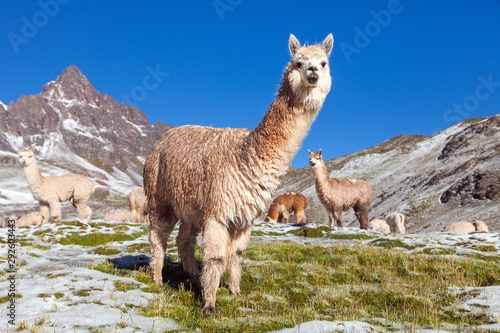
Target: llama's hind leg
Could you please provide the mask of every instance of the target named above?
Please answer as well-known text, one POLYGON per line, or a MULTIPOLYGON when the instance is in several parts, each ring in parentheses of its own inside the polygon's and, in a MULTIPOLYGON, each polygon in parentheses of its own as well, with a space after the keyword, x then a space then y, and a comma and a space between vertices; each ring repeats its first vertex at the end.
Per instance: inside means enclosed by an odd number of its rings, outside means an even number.
POLYGON ((78 213, 79 217, 82 219, 90 220, 92 213, 92 209, 87 205, 86 201, 74 201, 74 205, 76 206, 78 213))
POLYGON ((193 279, 196 285, 199 289, 201 288, 199 279, 200 273, 199 267, 194 255, 196 242, 196 237, 200 231, 199 224, 191 223, 186 221, 182 221, 179 228, 179 232, 176 241, 180 257, 184 271, 193 279))
POLYGON ((227 262, 227 254, 229 242, 229 234, 225 225, 211 218, 209 218, 203 226, 203 240, 202 244, 203 250, 203 266, 200 278, 204 303, 203 310, 202 310, 204 314, 210 314, 215 312, 215 307, 216 295, 219 285, 221 276, 226 268, 227 262))
POLYGON ((149 239, 151 255, 150 270, 153 276, 153 279, 158 286, 163 286, 162 271, 164 264, 166 245, 168 238, 176 224, 176 217, 172 214, 161 215, 156 212, 151 212, 150 219, 151 217, 151 223, 149 229, 149 239))
POLYGON ((236 295, 240 293, 240 284, 242 272, 241 264, 240 259, 241 254, 247 247, 250 240, 251 230, 251 226, 242 231, 238 231, 234 236, 230 242, 228 254, 227 264, 228 278, 228 286, 231 293, 236 295))
MULTIPOLYGON (((336 222, 338 227, 343 227, 342 215, 342 211, 337 210, 333 212, 333 218, 336 222)), ((332 224, 333 226, 333 221, 332 224)))

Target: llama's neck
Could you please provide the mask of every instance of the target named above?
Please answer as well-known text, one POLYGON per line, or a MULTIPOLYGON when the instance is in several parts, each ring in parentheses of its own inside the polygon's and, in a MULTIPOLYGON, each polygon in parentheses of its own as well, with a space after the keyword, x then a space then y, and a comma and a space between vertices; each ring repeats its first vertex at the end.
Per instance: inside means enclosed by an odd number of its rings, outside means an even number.
POLYGON ((313 122, 322 106, 328 91, 323 91, 321 87, 307 88, 301 86, 297 88, 293 88, 289 80, 289 68, 285 72, 282 83, 275 99, 263 119, 259 124, 249 135, 246 142, 250 149, 245 149, 245 153, 250 153, 253 157, 262 162, 261 165, 266 166, 271 173, 283 173, 278 176, 284 176, 288 170, 292 160, 298 151, 313 122))
POLYGON ((313 168, 312 167, 313 171, 316 181, 316 186, 326 186, 329 182, 330 179, 329 174, 327 168, 324 162, 322 161, 313 168))
POLYGON ((33 190, 33 189, 38 188, 43 181, 44 178, 39 170, 35 161, 29 164, 30 165, 24 167, 25 176, 26 176, 29 187, 33 190))

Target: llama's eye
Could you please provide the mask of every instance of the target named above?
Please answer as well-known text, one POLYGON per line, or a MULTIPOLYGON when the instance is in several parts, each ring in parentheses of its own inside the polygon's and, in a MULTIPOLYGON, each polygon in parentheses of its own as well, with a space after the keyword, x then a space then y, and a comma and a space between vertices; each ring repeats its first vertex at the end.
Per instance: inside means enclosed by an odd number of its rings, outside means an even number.
POLYGON ((321 61, 321 66, 324 68, 325 67, 327 63, 324 61, 322 63, 321 61))
POLYGON ((300 68, 302 67, 302 62, 297 62, 296 65, 299 69, 300 68))

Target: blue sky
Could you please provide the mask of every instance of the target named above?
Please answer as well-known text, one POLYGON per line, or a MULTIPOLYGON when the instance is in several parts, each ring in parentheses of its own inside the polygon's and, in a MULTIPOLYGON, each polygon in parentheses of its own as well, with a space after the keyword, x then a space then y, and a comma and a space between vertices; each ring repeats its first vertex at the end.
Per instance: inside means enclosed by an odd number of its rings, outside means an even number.
POLYGON ((145 113, 151 123, 158 120, 178 126, 186 124, 254 128, 262 118, 277 91, 283 70, 290 58, 287 46, 289 34, 294 33, 301 43, 322 41, 330 31, 336 39, 330 62, 333 85, 325 103, 293 163, 295 167, 307 166, 307 149, 316 150, 322 147, 325 158, 329 159, 373 146, 399 134, 432 134, 469 117, 481 117, 500 113, 500 0, 458 1, 391 0, 387 1, 307 1, 217 0, 171 1, 19 0, 0 2, 0 101, 7 104, 23 95, 38 94, 45 83, 54 79, 68 66, 76 64, 98 90, 120 101, 133 103, 145 113))

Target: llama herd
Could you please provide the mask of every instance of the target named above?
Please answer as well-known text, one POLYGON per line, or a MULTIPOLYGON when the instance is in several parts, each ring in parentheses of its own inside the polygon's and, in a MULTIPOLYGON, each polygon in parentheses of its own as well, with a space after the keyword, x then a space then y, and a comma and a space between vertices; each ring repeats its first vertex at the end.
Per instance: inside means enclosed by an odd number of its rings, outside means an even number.
MULTIPOLYGON (((192 278, 203 299, 203 314, 215 312, 216 296, 222 274, 227 271, 229 292, 239 295, 242 272, 240 256, 249 244, 252 222, 262 214, 280 186, 301 144, 320 110, 331 87, 329 59, 334 43, 333 35, 329 34, 320 44, 301 45, 294 35, 290 35, 288 46, 292 59, 286 67, 276 96, 262 120, 253 130, 209 127, 187 125, 170 129, 157 142, 147 157, 144 166, 144 188, 133 190, 128 197, 129 209, 119 209, 106 212, 105 220, 149 222, 149 239, 151 255, 150 270, 154 280, 159 286, 163 285, 162 272, 167 241, 175 226, 179 226, 176 242, 184 271, 192 278), (201 232, 202 262, 201 267, 195 257, 196 238, 201 232)), ((364 180, 330 178, 321 151, 309 153, 309 163, 314 175, 316 192, 320 201, 326 209, 331 227, 343 227, 342 213, 352 208, 361 228, 388 233, 405 233, 404 214, 390 213, 386 221, 378 219, 369 222, 369 212, 373 196, 373 188, 364 180)), ((42 176, 35 161, 33 149, 21 149, 18 155, 33 196, 39 202, 40 212, 26 218, 28 225, 36 225, 61 219, 61 202, 68 201, 76 208, 81 219, 90 219, 93 211, 87 204, 95 186, 88 178, 75 174, 56 176, 42 176)), ((303 194, 290 192, 277 197, 269 207, 265 221, 290 223, 292 212, 297 223, 307 223, 306 212, 309 202, 303 194)), ((472 225, 452 230, 485 230, 481 224, 472 225)))

